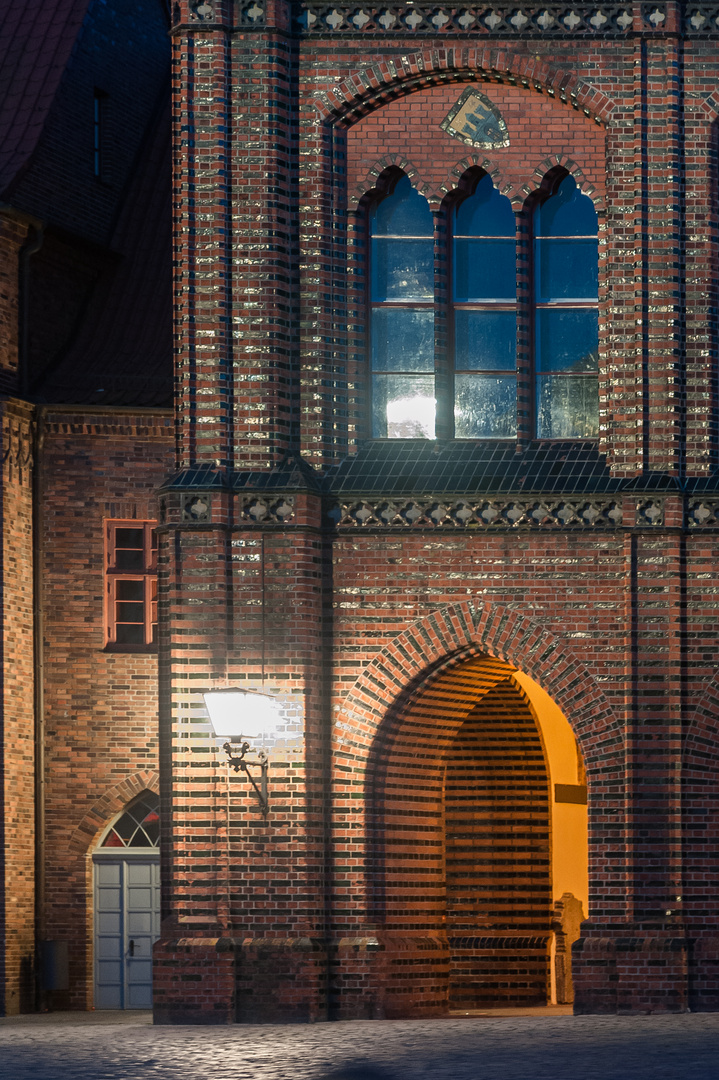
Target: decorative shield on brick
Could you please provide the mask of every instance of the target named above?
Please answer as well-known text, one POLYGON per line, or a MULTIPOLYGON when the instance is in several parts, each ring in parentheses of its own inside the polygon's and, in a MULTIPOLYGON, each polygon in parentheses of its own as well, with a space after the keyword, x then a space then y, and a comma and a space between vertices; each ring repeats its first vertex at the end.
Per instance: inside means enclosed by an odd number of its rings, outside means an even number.
POLYGON ((450 135, 472 146, 488 149, 494 149, 510 146, 510 141, 506 124, 500 112, 490 99, 473 87, 464 92, 439 126, 450 135))

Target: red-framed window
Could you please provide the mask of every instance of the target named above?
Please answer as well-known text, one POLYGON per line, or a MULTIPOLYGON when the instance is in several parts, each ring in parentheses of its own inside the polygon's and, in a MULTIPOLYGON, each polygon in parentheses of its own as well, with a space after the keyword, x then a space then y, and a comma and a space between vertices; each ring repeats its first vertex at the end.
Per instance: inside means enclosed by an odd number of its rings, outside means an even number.
POLYGON ((106 570, 105 601, 106 647, 113 649, 137 651, 154 648, 156 639, 157 609, 157 545, 155 521, 122 520, 108 520, 105 524, 105 566, 106 570))

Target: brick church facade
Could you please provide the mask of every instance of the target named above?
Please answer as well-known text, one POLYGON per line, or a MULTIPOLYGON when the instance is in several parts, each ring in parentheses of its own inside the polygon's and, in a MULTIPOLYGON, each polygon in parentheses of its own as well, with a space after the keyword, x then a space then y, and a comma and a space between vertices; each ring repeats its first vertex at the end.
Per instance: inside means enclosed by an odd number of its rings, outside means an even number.
POLYGON ((0 369, 3 435, 2 539, 3 1009, 154 1007, 156 1023, 214 1023, 437 1016, 507 1005, 571 1003, 580 1014, 719 1009, 719 687, 716 680, 719 453, 717 350, 719 5, 672 3, 460 6, 228 0, 35 2, 0 26, 9 43, 0 202, 0 369), (231 687, 271 696, 283 719, 268 746, 268 812, 213 738, 203 693, 231 687))

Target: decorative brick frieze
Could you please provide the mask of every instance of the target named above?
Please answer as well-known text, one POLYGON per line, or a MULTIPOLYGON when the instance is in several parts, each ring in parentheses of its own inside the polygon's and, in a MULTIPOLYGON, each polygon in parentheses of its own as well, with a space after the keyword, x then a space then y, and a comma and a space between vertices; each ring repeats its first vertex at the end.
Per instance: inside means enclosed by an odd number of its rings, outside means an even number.
MULTIPOLYGON (((506 38, 558 38, 626 36, 634 24, 631 5, 603 5, 592 4, 520 6, 500 2, 492 6, 484 5, 450 6, 421 3, 385 4, 330 3, 302 5, 294 23, 303 33, 313 35, 411 35, 418 36, 457 35, 488 36, 506 38)), ((664 5, 653 5, 644 17, 647 30, 658 30, 667 17, 664 5)))
POLYGON ((660 499, 651 499, 653 500, 643 501, 637 504, 636 513, 636 522, 637 526, 645 526, 654 527, 661 526, 664 522, 664 502, 660 499))
POLYGON ((719 527, 719 498, 707 498, 699 500, 689 500, 686 511, 686 526, 690 529, 715 528, 719 527))
POLYGON ((688 36, 707 37, 719 34, 719 4, 689 4, 685 5, 684 18, 684 31, 688 36))
POLYGON ((5 401, 2 410, 2 464, 5 478, 26 486, 31 483, 33 461, 34 413, 32 406, 20 401, 5 401))
POLYGON ((163 493, 160 498, 160 520, 162 525, 177 524, 206 526, 216 524, 236 525, 241 524, 243 528, 291 525, 296 524, 296 495, 272 491, 270 495, 265 495, 195 490, 190 493, 172 490, 163 493))
POLYGON ((328 517, 340 527, 361 528, 490 529, 566 529, 571 528, 604 529, 621 527, 623 523, 622 503, 616 500, 471 500, 460 499, 455 502, 430 500, 404 500, 370 502, 362 500, 337 504, 328 510, 328 517))
POLYGON ((294 520, 295 501, 293 496, 281 496, 271 500, 258 497, 240 500, 239 505, 239 512, 240 520, 258 525, 269 524, 289 524, 294 520))

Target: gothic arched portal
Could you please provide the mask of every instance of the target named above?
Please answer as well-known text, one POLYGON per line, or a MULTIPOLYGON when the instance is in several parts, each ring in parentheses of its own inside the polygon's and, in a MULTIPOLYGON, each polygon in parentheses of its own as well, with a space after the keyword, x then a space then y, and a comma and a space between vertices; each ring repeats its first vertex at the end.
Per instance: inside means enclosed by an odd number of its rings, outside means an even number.
POLYGON ((444 996, 451 1012, 572 1001, 570 953, 587 909, 586 784, 582 759, 568 722, 551 699, 535 682, 503 661, 479 655, 446 670, 415 690, 411 701, 378 729, 368 767, 368 913, 371 923, 392 935, 431 935, 445 942, 444 964, 434 965, 447 985, 434 987, 440 1001, 444 996))

